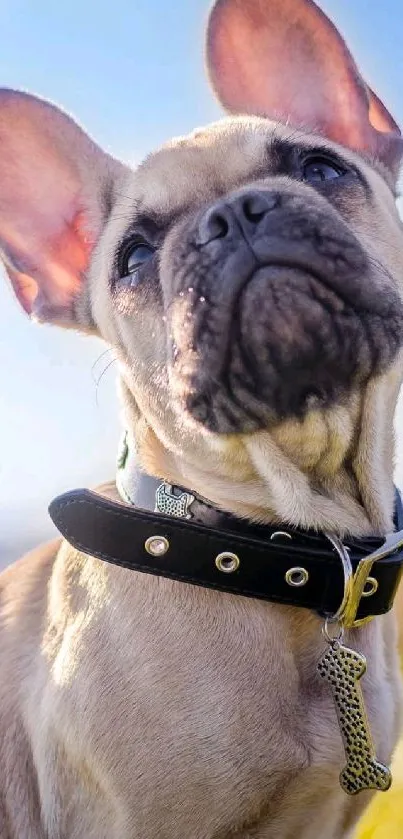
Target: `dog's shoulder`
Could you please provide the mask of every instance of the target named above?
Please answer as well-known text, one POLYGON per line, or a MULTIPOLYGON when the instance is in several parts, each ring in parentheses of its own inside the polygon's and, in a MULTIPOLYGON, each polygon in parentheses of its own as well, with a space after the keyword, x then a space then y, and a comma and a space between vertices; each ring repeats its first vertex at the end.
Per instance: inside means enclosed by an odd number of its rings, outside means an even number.
POLYGON ((4 569, 0 575, 0 596, 1 594, 0 607, 3 609, 7 602, 9 595, 23 594, 30 585, 46 572, 53 563, 55 557, 60 547, 62 539, 57 539, 44 543, 25 554, 18 560, 4 569))
POLYGON ((61 544, 61 539, 56 539, 31 551, 16 562, 5 569, 0 575, 0 659, 5 667, 11 646, 14 648, 27 649, 23 638, 15 636, 23 634, 26 640, 31 638, 33 643, 37 641, 46 611, 48 584, 51 576, 53 565, 61 544))

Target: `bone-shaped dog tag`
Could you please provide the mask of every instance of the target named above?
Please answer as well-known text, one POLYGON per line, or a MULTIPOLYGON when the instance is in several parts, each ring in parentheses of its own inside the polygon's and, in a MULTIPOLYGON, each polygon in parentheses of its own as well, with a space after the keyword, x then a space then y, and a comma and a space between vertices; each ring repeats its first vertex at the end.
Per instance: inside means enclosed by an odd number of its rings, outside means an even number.
POLYGON ((377 761, 366 712, 362 690, 359 681, 366 670, 366 660, 364 656, 334 640, 319 661, 318 670, 321 676, 329 683, 336 707, 347 763, 340 775, 340 783, 345 792, 352 795, 366 789, 385 791, 390 787, 392 779, 390 769, 377 761))

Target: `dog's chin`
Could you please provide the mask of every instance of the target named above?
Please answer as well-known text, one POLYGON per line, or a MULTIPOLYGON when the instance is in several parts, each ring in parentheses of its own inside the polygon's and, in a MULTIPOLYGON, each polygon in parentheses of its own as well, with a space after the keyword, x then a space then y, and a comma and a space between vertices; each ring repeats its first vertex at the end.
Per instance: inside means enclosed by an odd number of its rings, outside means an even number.
POLYGON ((348 399, 347 391, 338 395, 329 388, 321 390, 312 382, 304 392, 294 395, 294 410, 290 409, 287 413, 279 413, 272 402, 257 401, 255 397, 245 395, 245 403, 241 405, 238 399, 231 397, 226 389, 218 390, 214 393, 198 392, 190 389, 183 398, 181 409, 184 420, 193 425, 200 426, 214 434, 231 435, 248 435, 260 430, 269 430, 288 419, 296 419, 303 421, 310 411, 326 411, 332 406, 348 399))
POLYGON ((350 393, 363 386, 373 376, 382 373, 394 358, 401 342, 402 314, 385 318, 370 307, 357 309, 319 278, 302 268, 270 265, 259 269, 243 286, 237 297, 219 311, 215 310, 212 321, 205 317, 202 326, 196 310, 187 319, 188 327, 176 338, 176 354, 171 367, 171 378, 183 416, 212 432, 222 434, 246 434, 270 428, 287 419, 303 419, 311 409, 325 410, 348 399, 350 393))

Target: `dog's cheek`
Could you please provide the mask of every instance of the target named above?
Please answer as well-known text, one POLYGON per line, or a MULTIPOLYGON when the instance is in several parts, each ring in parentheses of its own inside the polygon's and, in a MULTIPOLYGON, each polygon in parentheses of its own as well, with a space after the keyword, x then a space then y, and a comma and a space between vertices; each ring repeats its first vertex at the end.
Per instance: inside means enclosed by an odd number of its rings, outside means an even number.
POLYGON ((346 175, 338 181, 336 178, 334 183, 326 181, 325 185, 316 187, 318 192, 324 194, 327 200, 347 223, 351 229, 355 231, 357 220, 366 215, 369 203, 373 210, 372 192, 371 187, 363 180, 351 173, 346 175))
POLYGON ((87 278, 80 293, 73 302, 72 306, 73 314, 73 326, 81 332, 98 337, 102 337, 99 329, 93 315, 91 295, 91 291, 88 280, 87 278))
POLYGON ((397 214, 395 206, 391 207, 375 203, 373 208, 366 208, 367 212, 361 216, 357 225, 357 235, 368 254, 371 265, 371 270, 368 280, 379 296, 386 300, 390 299, 396 313, 403 311, 403 225, 397 214))
POLYGON ((112 228, 112 232, 107 230, 94 258, 91 268, 86 305, 90 310, 99 335, 106 342, 119 354, 125 358, 125 362, 142 369, 146 363, 153 365, 161 355, 161 343, 160 339, 164 326, 163 312, 161 297, 158 291, 158 275, 144 277, 144 281, 132 287, 127 283, 120 284, 115 272, 112 256, 116 247, 116 231, 112 228), (151 340, 155 333, 156 341, 151 340))
POLYGON ((354 232, 363 250, 368 256, 373 269, 368 279, 380 294, 387 295, 394 289, 402 299, 403 295, 403 225, 396 202, 395 194, 378 171, 368 165, 363 168, 363 180, 351 179, 343 183, 343 189, 330 190, 329 200, 354 232))
POLYGON ((115 225, 111 224, 106 231, 93 262, 89 286, 90 308, 98 333, 112 349, 117 363, 117 370, 125 393, 124 406, 125 420, 137 438, 143 438, 143 433, 139 431, 145 423, 147 428, 154 428, 163 439, 166 427, 176 428, 167 372, 167 326, 163 306, 158 261, 155 266, 153 275, 148 274, 138 286, 118 293, 114 286, 112 258, 116 248, 116 242, 120 237, 115 225))
POLYGON ((206 327, 208 323, 208 333, 212 329, 215 317, 219 312, 212 299, 212 294, 208 292, 207 283, 212 274, 210 260, 190 245, 187 231, 183 228, 167 239, 161 258, 161 277, 164 308, 166 320, 167 362, 174 400, 181 404, 185 401, 188 384, 196 375, 202 359, 202 344, 206 353, 210 358, 212 354, 206 344, 206 327))

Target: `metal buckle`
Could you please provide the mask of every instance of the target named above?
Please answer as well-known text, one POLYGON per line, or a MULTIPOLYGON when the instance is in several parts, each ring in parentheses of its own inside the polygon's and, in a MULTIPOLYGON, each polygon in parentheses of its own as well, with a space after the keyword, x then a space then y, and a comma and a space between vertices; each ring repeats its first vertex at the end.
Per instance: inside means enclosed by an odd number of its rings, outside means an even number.
POLYGON ((335 614, 329 618, 329 622, 337 622, 344 628, 349 629, 360 626, 373 619, 373 615, 360 619, 356 618, 361 598, 370 573, 375 562, 390 555, 403 546, 403 531, 388 533, 382 546, 360 561, 354 574, 348 550, 337 536, 329 533, 325 534, 337 552, 342 563, 344 578, 344 592, 342 601, 339 608, 335 614))

